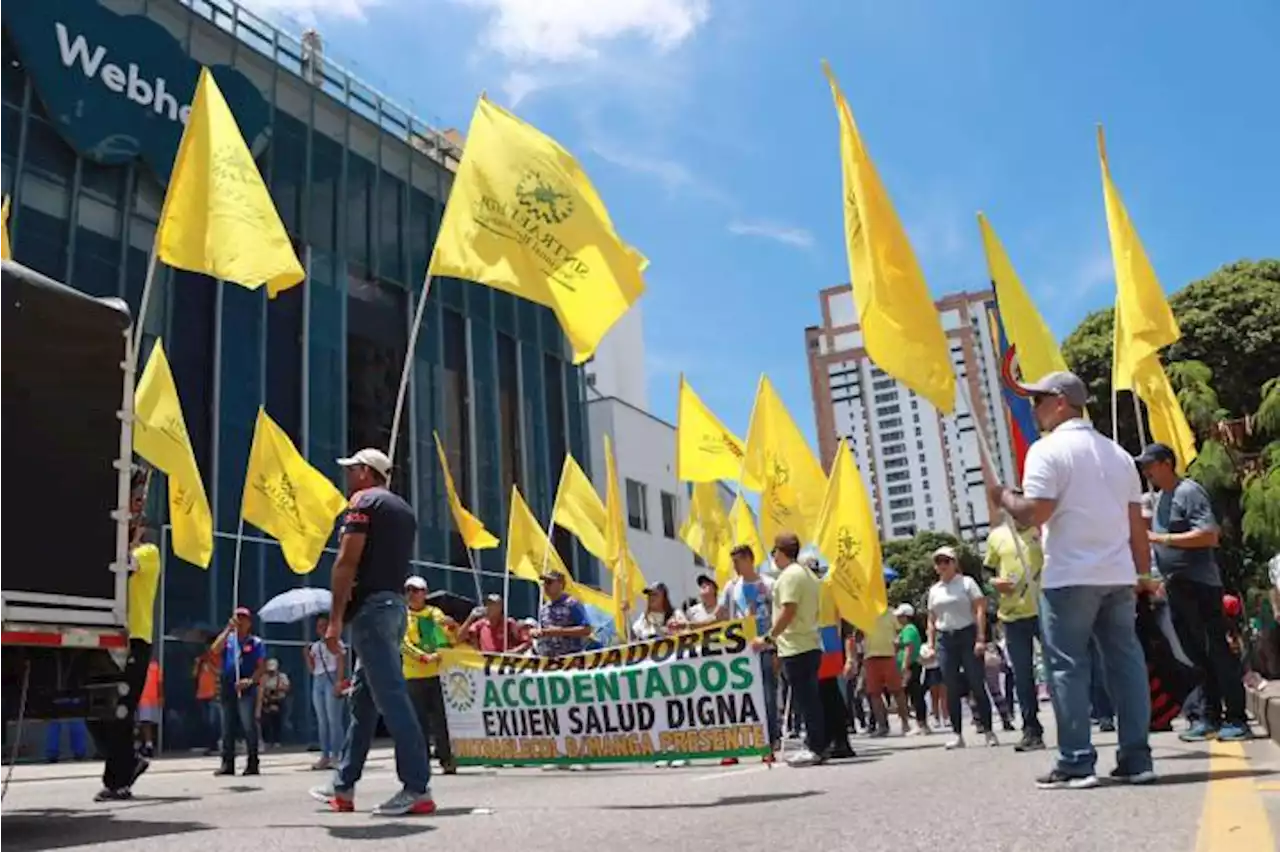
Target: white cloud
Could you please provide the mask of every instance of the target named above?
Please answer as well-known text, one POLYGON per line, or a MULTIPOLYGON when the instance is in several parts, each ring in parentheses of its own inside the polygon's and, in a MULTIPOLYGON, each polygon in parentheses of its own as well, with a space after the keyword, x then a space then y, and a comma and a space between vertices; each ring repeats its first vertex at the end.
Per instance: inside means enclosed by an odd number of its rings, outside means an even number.
POLYGON ((806 229, 770 221, 732 220, 728 226, 728 230, 732 235, 758 237, 771 240, 794 247, 807 250, 813 247, 815 241, 811 232, 806 229))
MULTIPOLYGON (((623 39, 632 38, 645 42, 660 51, 670 50, 688 39, 710 16, 710 0, 454 0, 485 11, 488 23, 482 37, 487 46, 510 61, 524 63, 564 63, 591 60, 600 56, 602 47, 623 39)), ((361 0, 340 0, 349 3, 361 0)))
POLYGON ((314 24, 321 18, 334 18, 361 21, 366 20, 366 9, 382 4, 383 0, 239 0, 243 5, 251 11, 266 15, 276 15, 297 20, 305 24, 314 24))

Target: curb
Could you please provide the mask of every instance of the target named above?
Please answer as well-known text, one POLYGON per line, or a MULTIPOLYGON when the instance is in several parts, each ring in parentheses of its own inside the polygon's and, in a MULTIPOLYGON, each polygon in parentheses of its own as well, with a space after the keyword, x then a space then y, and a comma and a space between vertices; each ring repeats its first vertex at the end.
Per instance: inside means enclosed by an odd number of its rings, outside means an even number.
POLYGON ((1250 689, 1246 690, 1248 708, 1254 716, 1265 729, 1268 736, 1275 744, 1280 745, 1280 695, 1250 689))

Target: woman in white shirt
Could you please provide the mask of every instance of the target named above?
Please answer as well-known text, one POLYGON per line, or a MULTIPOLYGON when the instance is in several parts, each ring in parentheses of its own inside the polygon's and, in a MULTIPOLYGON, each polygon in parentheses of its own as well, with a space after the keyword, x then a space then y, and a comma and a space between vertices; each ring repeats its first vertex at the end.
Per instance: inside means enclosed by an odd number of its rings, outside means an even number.
POLYGON ((668 626, 674 614, 674 608, 670 602, 668 589, 665 583, 658 583, 644 590, 646 595, 646 611, 634 623, 632 629, 634 639, 640 641, 652 640, 668 634, 668 626))
POLYGON ((322 615, 316 618, 317 640, 308 645, 304 651, 308 669, 311 674, 312 706, 317 719, 321 758, 311 767, 317 771, 334 767, 340 758, 345 738, 346 728, 344 716, 345 664, 345 647, 340 648, 339 654, 332 653, 325 645, 324 638, 328 625, 328 616, 322 615))
POLYGON ((932 556, 939 579, 930 589, 928 595, 928 641, 930 648, 937 651, 943 673, 951 725, 955 737, 944 745, 948 749, 963 748, 965 743, 962 731, 961 698, 966 681, 970 693, 977 700, 979 720, 988 746, 999 745, 992 727, 992 709, 986 688, 983 658, 985 653, 986 599, 976 581, 960 572, 956 551, 950 547, 941 547, 932 556))

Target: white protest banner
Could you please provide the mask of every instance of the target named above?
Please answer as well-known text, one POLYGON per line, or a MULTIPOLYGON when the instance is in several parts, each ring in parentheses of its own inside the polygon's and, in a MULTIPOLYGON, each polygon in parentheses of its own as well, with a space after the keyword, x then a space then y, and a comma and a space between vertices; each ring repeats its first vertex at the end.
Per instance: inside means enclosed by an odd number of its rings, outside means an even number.
POLYGON ((459 765, 503 765, 607 763, 751 756, 768 754, 760 657, 748 647, 756 629, 753 621, 727 622, 648 642, 609 648, 561 658, 520 657, 486 654, 470 649, 442 649, 441 679, 453 752, 459 765))

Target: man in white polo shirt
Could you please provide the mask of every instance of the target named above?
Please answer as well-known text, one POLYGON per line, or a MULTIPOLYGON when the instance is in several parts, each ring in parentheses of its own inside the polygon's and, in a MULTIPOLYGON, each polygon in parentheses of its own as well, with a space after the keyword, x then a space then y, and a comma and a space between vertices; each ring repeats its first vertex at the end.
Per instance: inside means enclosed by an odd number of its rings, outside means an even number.
POLYGON ((1101 652, 1106 682, 1118 720, 1119 750, 1113 779, 1137 784, 1155 781, 1148 739, 1150 702, 1145 661, 1135 627, 1135 585, 1139 576, 1149 573, 1150 559, 1146 524, 1141 511, 1141 485, 1135 462, 1119 445, 1097 432, 1084 417, 1088 389, 1072 372, 1055 372, 1024 388, 1031 393, 1042 437, 1029 449, 1024 468, 1022 495, 995 484, 990 495, 1021 524, 1043 526, 1044 563, 1040 612, 1046 663, 1057 724, 1059 755, 1054 768, 1036 782, 1043 789, 1078 789, 1096 786, 1096 753, 1091 742, 1090 703, 1091 672, 1089 642, 1094 637, 1101 652))

